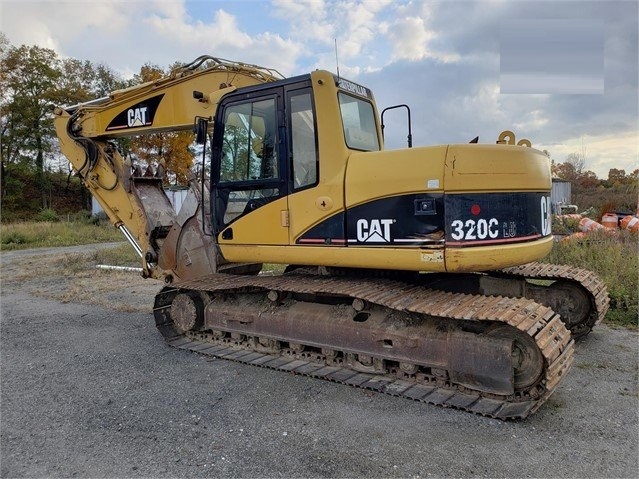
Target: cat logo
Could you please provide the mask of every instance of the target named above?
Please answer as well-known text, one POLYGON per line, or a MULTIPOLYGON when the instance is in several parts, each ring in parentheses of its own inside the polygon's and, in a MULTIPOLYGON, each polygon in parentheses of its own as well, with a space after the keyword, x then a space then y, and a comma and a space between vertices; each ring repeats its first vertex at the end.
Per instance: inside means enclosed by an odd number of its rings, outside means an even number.
POLYGON ((369 221, 365 219, 359 219, 357 222, 357 240, 360 242, 376 243, 383 242, 389 243, 391 241, 390 226, 396 221, 393 219, 373 219, 369 221))
POLYGON ((142 107, 134 108, 127 110, 127 121, 128 127, 134 127, 143 126, 147 125, 147 106, 142 107))
POLYGON ((132 128, 149 127, 153 125, 155 116, 164 94, 160 94, 129 106, 125 109, 121 110, 111 121, 106 128, 106 131, 121 130, 132 128))

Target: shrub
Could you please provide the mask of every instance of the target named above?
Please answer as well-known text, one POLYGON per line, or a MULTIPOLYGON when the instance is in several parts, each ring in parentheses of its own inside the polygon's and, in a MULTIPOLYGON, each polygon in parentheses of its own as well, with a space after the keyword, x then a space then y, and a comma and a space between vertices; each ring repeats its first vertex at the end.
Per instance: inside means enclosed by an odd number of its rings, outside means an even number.
POLYGON ((54 210, 50 208, 46 208, 41 210, 38 214, 36 218, 36 221, 47 222, 55 222, 59 221, 59 219, 58 215, 55 210, 54 210))
POLYGON ((6 245, 16 245, 25 244, 28 242, 27 238, 23 233, 16 231, 12 231, 5 235, 2 235, 1 240, 1 244, 6 245))
POLYGON ((552 226, 552 230, 554 234, 563 235, 570 234, 573 232, 579 231, 579 218, 569 217, 565 216, 553 216, 552 226))
POLYGON ((81 210, 81 211, 68 215, 68 221, 80 223, 86 225, 100 225, 101 217, 97 215, 92 215, 91 211, 87 210, 81 210))

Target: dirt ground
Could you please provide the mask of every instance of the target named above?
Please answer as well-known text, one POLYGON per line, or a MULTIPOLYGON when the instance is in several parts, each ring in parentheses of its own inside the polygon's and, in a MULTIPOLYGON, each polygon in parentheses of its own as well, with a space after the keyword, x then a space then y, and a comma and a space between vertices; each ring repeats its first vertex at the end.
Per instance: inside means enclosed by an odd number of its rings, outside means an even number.
POLYGON ((0 253, 1 294, 0 353, 0 477, 511 477, 639 477, 639 334, 602 325, 577 345, 575 365, 550 400, 528 420, 504 422, 323 381, 221 360, 212 360, 166 346, 154 327, 151 309, 154 295, 162 284, 140 278, 136 273, 104 271, 91 268, 90 251, 103 245, 0 253))

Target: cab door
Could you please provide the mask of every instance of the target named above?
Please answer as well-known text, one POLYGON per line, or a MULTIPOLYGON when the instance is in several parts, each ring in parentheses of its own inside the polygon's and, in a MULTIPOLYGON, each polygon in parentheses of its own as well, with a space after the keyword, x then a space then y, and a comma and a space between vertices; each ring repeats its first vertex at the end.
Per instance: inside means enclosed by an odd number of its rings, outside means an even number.
POLYGON ((288 231, 287 180, 288 174, 282 93, 281 89, 271 89, 253 93, 228 97, 222 102, 216 118, 212 152, 212 216, 215 233, 219 244, 254 245, 288 245, 288 231))

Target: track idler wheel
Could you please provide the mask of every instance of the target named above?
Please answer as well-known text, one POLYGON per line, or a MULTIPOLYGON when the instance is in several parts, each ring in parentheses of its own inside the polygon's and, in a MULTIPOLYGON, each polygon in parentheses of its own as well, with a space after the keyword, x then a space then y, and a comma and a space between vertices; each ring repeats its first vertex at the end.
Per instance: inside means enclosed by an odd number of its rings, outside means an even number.
POLYGON ((532 337, 510 326, 504 325, 500 325, 486 332, 489 336, 506 339, 513 339, 513 344, 514 386, 516 391, 525 389, 535 384, 540 378, 544 370, 544 358, 541 351, 532 337))
POLYGON ((179 293, 173 300, 170 307, 171 318, 174 326, 177 332, 182 333, 196 329, 201 326, 203 319, 203 313, 204 307, 202 299, 197 292, 187 292, 185 293, 179 293))
POLYGON ((572 336, 576 339, 589 333, 595 321, 595 316, 589 324, 588 317, 590 313, 591 305, 590 299, 587 293, 579 285, 569 281, 557 281, 550 287, 548 292, 532 297, 537 301, 550 307, 560 315, 567 328, 570 329, 572 336))

